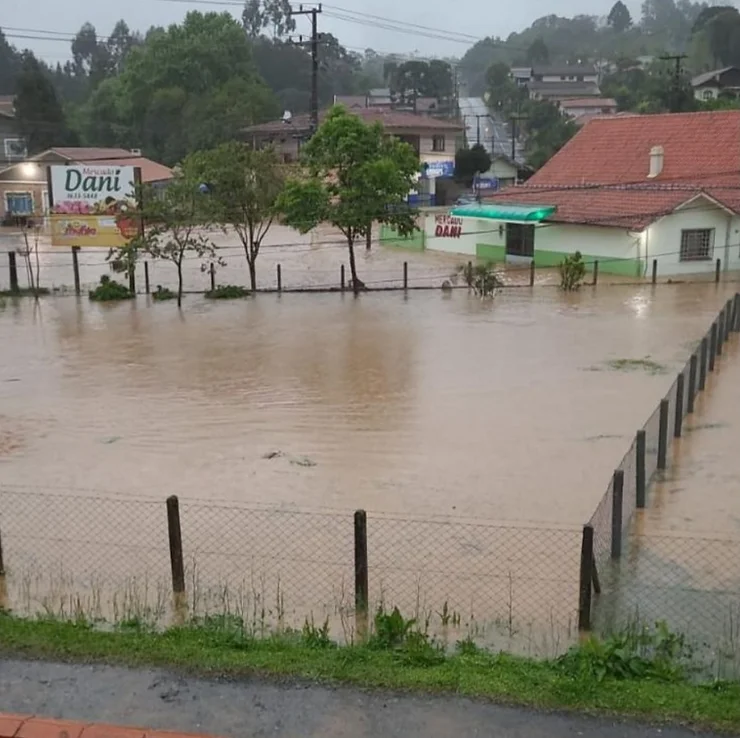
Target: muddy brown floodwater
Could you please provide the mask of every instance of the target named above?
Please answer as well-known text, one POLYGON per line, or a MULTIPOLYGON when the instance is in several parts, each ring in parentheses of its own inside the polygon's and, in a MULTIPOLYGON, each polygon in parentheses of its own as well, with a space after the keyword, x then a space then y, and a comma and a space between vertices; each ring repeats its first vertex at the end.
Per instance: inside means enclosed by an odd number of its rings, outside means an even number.
MULTIPOLYGON (((172 303, 152 304, 144 296, 126 304, 100 305, 70 297, 8 302, 0 312, 0 464, 3 490, 21 500, 27 511, 84 524, 84 544, 91 546, 86 570, 102 559, 97 549, 123 538, 145 549, 147 536, 164 536, 160 507, 126 513, 125 500, 178 494, 190 520, 206 520, 210 503, 269 503, 287 511, 314 510, 311 525, 292 522, 283 535, 303 542, 292 549, 294 585, 306 579, 298 565, 310 560, 315 572, 335 554, 312 549, 308 527, 331 542, 351 536, 351 518, 339 526, 328 510, 364 509, 387 516, 385 540, 371 538, 371 557, 385 557, 389 572, 407 560, 424 567, 421 554, 439 540, 447 547, 435 564, 436 577, 447 582, 467 567, 452 565, 469 548, 473 575, 489 555, 501 569, 499 586, 509 601, 517 595, 514 559, 526 545, 537 547, 546 600, 556 602, 559 576, 577 585, 578 526, 590 517, 624 452, 735 285, 683 284, 657 287, 603 286, 565 295, 552 288, 508 290, 485 302, 463 291, 383 294, 259 295, 248 300, 214 303, 192 295, 181 313, 172 303), (105 522, 93 515, 94 503, 29 502, 37 495, 118 497, 116 512, 105 522), (545 535, 514 536, 479 527, 492 520, 509 530, 527 520, 549 527, 554 544, 548 553, 545 535), (409 519, 436 517, 440 520, 466 519, 444 529, 409 519), (555 574, 566 560, 568 571, 555 574)), ((248 530, 229 507, 221 519, 208 524, 208 543, 200 546, 215 567, 231 555, 227 542, 248 530)), ((29 514, 15 520, 15 540, 49 530, 29 514)), ((269 520, 256 527, 268 547, 269 520)), ((340 563, 349 588, 352 561, 340 563)), ((521 594, 522 604, 532 599, 531 587, 521 594)), ((104 559, 124 557, 108 548, 104 559)), ((567 610, 576 608, 570 587, 567 610)), ((49 545, 48 561, 60 552, 49 545)))

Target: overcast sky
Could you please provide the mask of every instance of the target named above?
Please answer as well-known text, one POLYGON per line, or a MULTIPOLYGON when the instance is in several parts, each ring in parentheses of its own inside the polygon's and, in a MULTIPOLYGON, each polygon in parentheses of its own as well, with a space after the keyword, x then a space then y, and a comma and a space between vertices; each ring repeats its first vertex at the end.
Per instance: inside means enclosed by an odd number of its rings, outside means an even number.
MULTIPOLYGON (((471 42, 438 39, 398 32, 330 17, 331 13, 342 13, 337 8, 469 35, 475 39, 488 35, 506 36, 527 26, 536 18, 552 13, 569 16, 581 13, 606 15, 614 0, 519 0, 513 3, 502 0, 403 0, 331 0, 320 20, 320 29, 335 34, 345 46, 357 51, 370 47, 379 51, 430 56, 462 55, 471 42)), ((236 0, 220 3, 214 0, 183 2, 176 0, 127 0, 123 3, 103 0, 1 0, 0 24, 13 44, 22 48, 31 48, 40 56, 53 63, 69 58, 69 44, 61 41, 44 41, 14 37, 22 34, 33 35, 33 31, 51 31, 74 34, 85 21, 93 23, 100 35, 108 35, 117 19, 123 17, 132 29, 144 30, 153 25, 166 25, 179 21, 189 9, 229 11, 239 18, 242 5, 236 0), (11 30, 28 29, 32 32, 11 30)), ((640 0, 626 0, 634 18, 639 16, 640 0)), ((297 33, 307 34, 310 29, 308 18, 300 18, 297 33)), ((368 24, 383 22, 367 19, 368 24)))

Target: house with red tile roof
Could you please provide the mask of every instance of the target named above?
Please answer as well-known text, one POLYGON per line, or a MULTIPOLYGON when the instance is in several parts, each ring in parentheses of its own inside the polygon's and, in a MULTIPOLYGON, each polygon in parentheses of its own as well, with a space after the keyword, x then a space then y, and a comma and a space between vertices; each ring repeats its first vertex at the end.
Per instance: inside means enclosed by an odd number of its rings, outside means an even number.
POLYGON ((140 151, 115 148, 72 147, 55 147, 0 170, 0 223, 36 216, 42 216, 48 213, 49 206, 48 181, 48 169, 50 165, 85 164, 104 166, 131 166, 140 168, 142 182, 157 185, 165 185, 174 175, 170 168, 142 156, 140 151))
POLYGON ((481 202, 452 209, 449 216, 460 219, 461 228, 454 244, 444 243, 444 249, 492 260, 524 261, 546 266, 559 264, 564 257, 579 250, 590 265, 598 260, 601 271, 636 276, 649 274, 655 259, 661 275, 679 275, 714 271, 718 258, 724 270, 740 270, 740 110, 637 116, 605 116, 592 119, 548 162, 525 183, 482 198, 481 202))

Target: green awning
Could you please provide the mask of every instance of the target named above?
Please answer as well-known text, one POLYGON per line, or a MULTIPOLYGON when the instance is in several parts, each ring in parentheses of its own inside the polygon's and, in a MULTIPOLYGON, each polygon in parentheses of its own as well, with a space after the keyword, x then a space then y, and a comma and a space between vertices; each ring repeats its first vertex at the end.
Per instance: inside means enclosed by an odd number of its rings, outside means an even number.
POLYGON ((556 206, 543 205, 539 206, 527 206, 503 203, 499 204, 486 204, 472 203, 467 205, 456 207, 451 210, 451 215, 463 217, 470 217, 512 222, 540 222, 556 211, 556 206))

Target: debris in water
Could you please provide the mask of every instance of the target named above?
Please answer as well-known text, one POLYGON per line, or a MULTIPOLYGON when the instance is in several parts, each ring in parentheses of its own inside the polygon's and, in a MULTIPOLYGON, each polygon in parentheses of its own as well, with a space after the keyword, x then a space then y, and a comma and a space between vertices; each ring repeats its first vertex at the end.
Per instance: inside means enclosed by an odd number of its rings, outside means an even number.
POLYGON ((268 459, 268 460, 281 457, 284 455, 282 451, 277 450, 275 451, 271 451, 263 455, 262 459, 268 459))
POLYGON ((102 439, 102 442, 106 444, 111 444, 116 442, 121 439, 120 438, 119 436, 114 436, 102 439))
POLYGON ((311 467, 316 466, 316 462, 305 456, 292 456, 279 450, 266 453, 261 458, 269 460, 279 458, 287 458, 290 464, 305 467, 311 467))
POLYGON ((306 467, 311 467, 316 466, 316 462, 315 462, 309 458, 304 456, 305 457, 300 457, 290 458, 290 464, 306 467))

